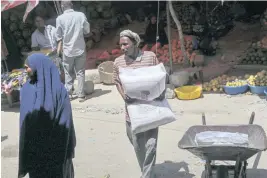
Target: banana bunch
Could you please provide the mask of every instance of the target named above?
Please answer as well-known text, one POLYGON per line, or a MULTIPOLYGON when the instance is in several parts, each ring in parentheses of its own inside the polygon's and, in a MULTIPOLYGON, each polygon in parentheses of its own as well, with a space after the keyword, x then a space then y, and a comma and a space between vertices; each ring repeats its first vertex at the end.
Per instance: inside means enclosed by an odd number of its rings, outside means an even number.
POLYGON ((227 82, 226 85, 226 86, 237 87, 243 86, 247 84, 247 81, 237 79, 231 82, 227 82))
POLYGON ((257 77, 257 75, 254 76, 252 75, 251 74, 247 80, 248 84, 252 86, 255 86, 255 81, 257 77))
POLYGON ((14 78, 21 75, 23 73, 20 71, 14 71, 16 72, 12 72, 9 76, 10 78, 14 78))
POLYGON ((24 77, 23 80, 23 84, 26 83, 27 79, 27 77, 24 77))
POLYGON ((14 80, 13 82, 12 80, 12 86, 15 87, 19 85, 19 81, 18 80, 14 80))

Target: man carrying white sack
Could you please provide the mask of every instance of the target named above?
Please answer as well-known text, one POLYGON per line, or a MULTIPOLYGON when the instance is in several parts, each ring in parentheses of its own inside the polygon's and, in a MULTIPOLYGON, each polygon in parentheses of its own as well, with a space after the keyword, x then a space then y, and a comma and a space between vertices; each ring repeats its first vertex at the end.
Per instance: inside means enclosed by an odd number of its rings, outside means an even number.
MULTIPOLYGON (((143 52, 138 48, 139 42, 140 44, 140 39, 139 35, 129 30, 125 30, 120 33, 120 47, 124 54, 121 56, 115 59, 114 66, 114 80, 118 90, 125 102, 125 107, 127 104, 134 102, 134 100, 125 95, 122 86, 121 82, 119 78, 119 68, 138 68, 152 66, 156 65, 159 63, 155 54, 155 53, 148 51, 143 52)), ((126 129, 127 135, 135 150, 136 154, 142 173, 141 178, 154 178, 155 176, 153 172, 153 168, 155 164, 156 160, 156 153, 158 134, 158 128, 153 129, 140 133, 136 134, 132 134, 131 123, 128 112, 126 106, 126 129)), ((156 100, 163 100, 165 95, 164 91, 161 96, 156 100)))

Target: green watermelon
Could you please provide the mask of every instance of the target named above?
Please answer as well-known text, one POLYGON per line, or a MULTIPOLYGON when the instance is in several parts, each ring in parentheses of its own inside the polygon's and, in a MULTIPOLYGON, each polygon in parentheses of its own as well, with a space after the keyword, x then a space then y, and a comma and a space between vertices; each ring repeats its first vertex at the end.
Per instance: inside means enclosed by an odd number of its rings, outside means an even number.
POLYGON ((30 50, 30 48, 26 46, 25 46, 21 48, 21 52, 29 52, 30 50))
POLYGON ((110 19, 112 16, 111 12, 108 10, 105 11, 104 10, 101 14, 104 19, 110 19))
POLYGON ((17 42, 18 47, 22 48, 25 44, 25 43, 24 39, 19 39, 17 42))
POLYGON ((81 4, 79 2, 75 1, 75 4, 73 6, 74 10, 75 10, 79 11, 81 6, 81 4))
POLYGON ((10 18, 11 22, 15 22, 19 21, 19 19, 17 15, 13 13, 10 15, 10 18))
POLYGON ((27 46, 31 46, 31 38, 29 38, 28 40, 27 38, 26 44, 27 46))
POLYGON ((1 16, 3 20, 8 20, 10 17, 10 13, 8 11, 4 11, 4 13, 3 11, 1 15, 3 16, 1 16))
POLYGON ((96 11, 100 13, 103 12, 103 6, 101 4, 97 4, 96 7, 96 11))
POLYGON ((84 13, 84 14, 88 13, 86 11, 86 7, 82 6, 83 7, 80 7, 79 11, 84 13))
POLYGON ((9 26, 11 23, 12 22, 8 19, 4 21, 4 24, 7 26, 9 26))
POLYGON ((24 29, 22 33, 23 37, 26 39, 31 36, 31 32, 30 29, 24 29))
POLYGON ((23 22, 19 25, 19 29, 22 30, 26 29, 31 27, 31 25, 27 23, 23 23, 23 22))
POLYGON ((86 9, 87 12, 89 13, 93 11, 95 11, 95 7, 93 6, 88 6, 86 9))
POLYGON ((21 31, 18 30, 14 32, 14 35, 16 39, 19 39, 22 35, 21 31))
POLYGON ((16 12, 14 13, 21 13, 23 17, 23 15, 26 9, 26 3, 25 5, 24 3, 20 5, 15 7, 16 8, 14 8, 11 10, 16 12))
POLYGON ((34 25, 34 20, 31 18, 27 17, 26 21, 24 22, 26 23, 30 25, 30 26, 34 25))
POLYGON ((99 18, 99 13, 95 11, 92 11, 92 13, 91 11, 88 19, 95 19, 99 18))
POLYGON ((16 31, 17 29, 18 31, 18 27, 16 23, 11 23, 9 26, 9 30, 12 32, 16 31))
POLYGON ((87 6, 91 3, 88 1, 81 1, 81 5, 86 6, 87 6))
POLYGON ((104 10, 107 10, 111 8, 111 2, 109 1, 100 1, 99 4, 100 2, 104 10))

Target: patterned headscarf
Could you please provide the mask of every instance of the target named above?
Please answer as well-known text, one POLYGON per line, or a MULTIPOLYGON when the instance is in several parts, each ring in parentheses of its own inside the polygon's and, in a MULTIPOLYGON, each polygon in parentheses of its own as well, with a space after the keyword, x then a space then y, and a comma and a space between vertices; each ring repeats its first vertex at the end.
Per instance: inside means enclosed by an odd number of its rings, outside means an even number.
POLYGON ((141 40, 138 34, 134 32, 133 32, 130 30, 125 30, 120 33, 120 38, 123 37, 127 37, 135 41, 136 43, 136 47, 138 47, 140 43, 141 40))

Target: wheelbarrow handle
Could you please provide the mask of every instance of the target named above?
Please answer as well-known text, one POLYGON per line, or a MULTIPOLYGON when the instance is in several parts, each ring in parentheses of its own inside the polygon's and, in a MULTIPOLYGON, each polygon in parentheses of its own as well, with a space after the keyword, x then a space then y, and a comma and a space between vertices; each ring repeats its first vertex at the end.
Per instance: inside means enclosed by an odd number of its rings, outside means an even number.
POLYGON ((253 124, 254 123, 255 113, 256 112, 252 112, 251 115, 249 122, 249 124, 253 124))
POLYGON ((205 125, 206 125, 206 120, 205 113, 202 113, 202 124, 205 125))

